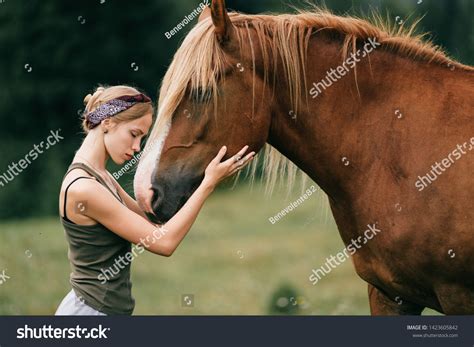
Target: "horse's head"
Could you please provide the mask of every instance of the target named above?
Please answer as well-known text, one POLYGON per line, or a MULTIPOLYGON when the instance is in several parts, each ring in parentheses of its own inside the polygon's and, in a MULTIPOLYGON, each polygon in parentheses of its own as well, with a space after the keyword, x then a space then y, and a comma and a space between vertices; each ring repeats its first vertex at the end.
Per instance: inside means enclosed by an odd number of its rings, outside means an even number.
POLYGON ((227 157, 234 154, 246 144, 250 146, 249 151, 258 152, 265 143, 269 132, 271 111, 270 106, 271 92, 264 80, 260 63, 261 49, 256 45, 248 45, 250 41, 258 40, 250 30, 244 30, 232 24, 231 19, 226 11, 224 1, 212 1, 211 9, 206 7, 199 19, 198 23, 190 32, 177 52, 163 80, 160 94, 157 120, 149 138, 135 177, 134 186, 136 197, 140 206, 154 222, 163 223, 170 219, 184 204, 203 179, 205 168, 223 145, 227 146, 227 157))

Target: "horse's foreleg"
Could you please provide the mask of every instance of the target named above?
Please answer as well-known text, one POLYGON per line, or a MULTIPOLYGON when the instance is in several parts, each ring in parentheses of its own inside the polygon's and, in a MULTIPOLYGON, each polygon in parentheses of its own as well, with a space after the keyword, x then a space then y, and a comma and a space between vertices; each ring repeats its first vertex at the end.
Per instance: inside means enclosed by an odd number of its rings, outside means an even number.
POLYGON ((420 315, 424 308, 424 307, 417 305, 412 303, 406 302, 402 299, 396 301, 391 299, 381 291, 372 285, 368 283, 368 291, 371 315, 420 315))

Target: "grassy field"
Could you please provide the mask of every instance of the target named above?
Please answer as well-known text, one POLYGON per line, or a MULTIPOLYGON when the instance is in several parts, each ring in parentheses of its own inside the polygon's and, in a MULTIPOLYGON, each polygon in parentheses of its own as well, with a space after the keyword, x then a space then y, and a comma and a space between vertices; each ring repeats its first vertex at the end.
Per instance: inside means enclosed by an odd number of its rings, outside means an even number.
MULTIPOLYGON (((267 220, 300 196, 300 189, 294 190, 287 198, 285 192, 277 191, 270 197, 265 197, 258 184, 252 190, 246 186, 216 192, 207 202, 192 230, 172 257, 166 258, 147 253, 142 254, 132 263, 133 294, 136 300, 135 315, 256 315, 273 313, 270 308, 295 309, 297 314, 326 315, 369 315, 366 284, 356 275, 351 262, 346 261, 313 286, 308 279, 312 268, 320 267, 328 256, 342 250, 343 245, 327 205, 325 196, 319 191, 274 225, 267 220), (195 296, 191 308, 183 304, 182 297, 188 294, 195 296), (285 287, 292 291, 278 294, 285 287)), ((52 315, 62 299, 70 289, 68 281, 70 271, 67 256, 67 245, 59 218, 18 221, 0 224, 0 275, 3 269, 10 278, 0 285, 0 315, 52 315)))

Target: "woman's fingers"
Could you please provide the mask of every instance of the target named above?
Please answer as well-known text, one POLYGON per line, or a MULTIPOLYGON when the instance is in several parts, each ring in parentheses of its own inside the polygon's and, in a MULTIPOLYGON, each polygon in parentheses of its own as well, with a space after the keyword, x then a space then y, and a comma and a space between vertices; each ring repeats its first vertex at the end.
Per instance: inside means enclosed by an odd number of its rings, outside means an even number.
POLYGON ((255 152, 250 152, 246 157, 242 159, 238 162, 233 165, 232 164, 230 175, 231 175, 243 168, 254 158, 255 152))
POLYGON ((235 155, 231 157, 224 162, 225 164, 232 165, 240 160, 249 147, 250 146, 246 145, 235 155))
POLYGON ((243 158, 233 164, 233 168, 238 167, 243 167, 249 160, 250 159, 255 155, 255 152, 252 152, 248 154, 243 158))
POLYGON ((220 150, 217 155, 212 161, 213 162, 216 164, 220 163, 222 159, 225 155, 227 150, 227 147, 225 146, 223 146, 220 150))
POLYGON ((244 158, 242 158, 246 151, 247 151, 250 146, 246 145, 235 155, 231 157, 227 160, 223 162, 221 162, 227 151, 227 147, 225 146, 222 147, 217 155, 210 163, 207 167, 205 171, 205 179, 213 185, 217 185, 223 179, 232 175, 236 172, 241 169, 253 159, 255 152, 248 153, 244 158))

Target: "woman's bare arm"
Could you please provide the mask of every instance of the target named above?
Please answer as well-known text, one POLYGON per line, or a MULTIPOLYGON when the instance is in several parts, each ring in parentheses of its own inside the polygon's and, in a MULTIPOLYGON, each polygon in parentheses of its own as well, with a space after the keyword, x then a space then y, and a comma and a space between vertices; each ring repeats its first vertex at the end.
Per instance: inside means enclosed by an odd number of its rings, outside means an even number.
MULTIPOLYGON (((71 201, 87 201, 87 207, 83 214, 96 221, 123 238, 133 243, 142 245, 149 251, 159 255, 168 256, 172 255, 195 221, 205 201, 219 182, 237 171, 237 166, 233 158, 221 163, 219 162, 225 154, 225 150, 221 150, 214 160, 208 166, 204 180, 180 210, 165 224, 161 226, 154 225, 140 215, 126 207, 113 197, 107 189, 94 180, 84 180, 79 184, 72 186, 69 192, 71 201)), ((242 160, 245 166, 253 157, 253 151, 242 160)), ((241 157, 245 152, 246 146, 242 151, 238 153, 241 157)))
POLYGON ((110 192, 97 182, 93 181, 85 181, 76 187, 80 188, 80 192, 75 189, 70 190, 70 195, 73 201, 87 201, 87 209, 82 213, 95 220, 123 238, 135 244, 141 244, 148 250, 153 253, 165 256, 171 256, 187 233, 196 219, 199 212, 208 196, 212 193, 213 187, 202 183, 176 215, 164 225, 160 226, 155 225, 122 204, 110 194, 110 192))
POLYGON ((145 212, 141 210, 138 204, 135 199, 132 198, 121 186, 113 176, 109 173, 109 177, 115 182, 116 189, 117 188, 120 195, 129 209, 138 214, 144 218, 147 218, 145 212))

